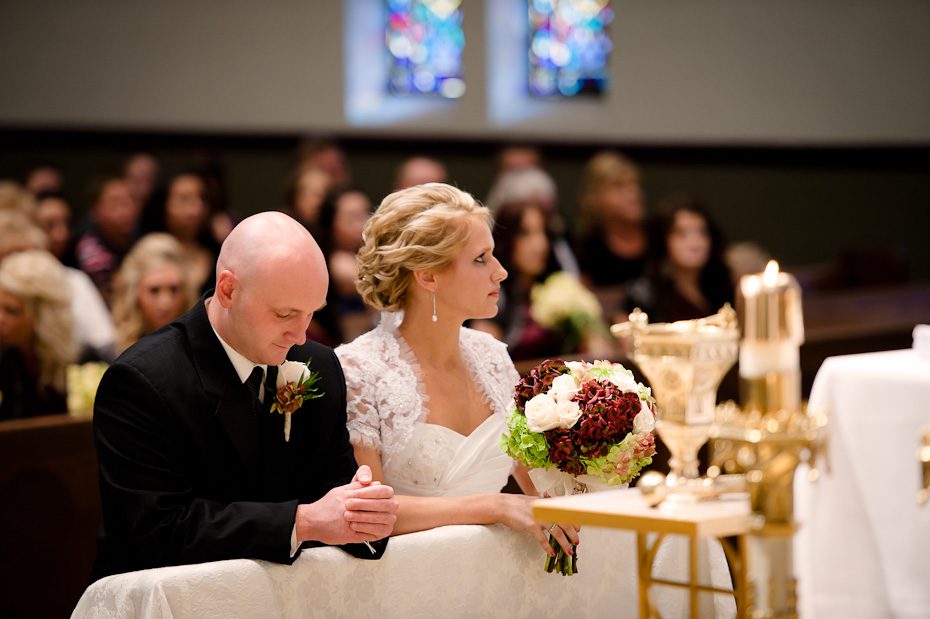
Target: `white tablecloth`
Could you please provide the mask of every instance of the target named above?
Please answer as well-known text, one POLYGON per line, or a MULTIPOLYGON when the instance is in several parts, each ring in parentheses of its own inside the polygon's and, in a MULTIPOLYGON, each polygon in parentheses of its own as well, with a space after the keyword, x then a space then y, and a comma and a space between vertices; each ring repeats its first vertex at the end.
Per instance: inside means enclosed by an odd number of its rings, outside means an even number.
POLYGON ((821 618, 930 618, 930 505, 918 506, 916 502, 920 473, 917 458, 920 427, 930 423, 930 362, 919 360, 913 350, 904 350, 827 358, 816 376, 808 406, 825 408, 829 415, 829 463, 832 469, 813 484, 800 474, 796 481, 796 510, 801 526, 797 540, 796 559, 802 616, 821 618))
MULTIPOLYGON (((393 538, 381 561, 360 561, 335 548, 305 549, 292 567, 254 560, 236 560, 135 572, 103 578, 86 590, 72 617, 353 617, 403 618, 428 617, 636 617, 638 612, 634 534, 628 532, 587 527, 583 530, 578 563, 580 574, 568 578, 544 572, 544 553, 528 534, 516 533, 501 526, 448 526, 393 538)), ((684 581, 687 567, 687 549, 684 538, 670 538, 659 552, 656 574, 684 581)), ((729 572, 718 542, 711 540, 702 544, 701 572, 715 585, 729 587, 729 572)), ((652 594, 664 617, 687 617, 687 592, 662 587, 652 594)), ((736 614, 732 596, 702 595, 701 617, 731 617, 736 614)))

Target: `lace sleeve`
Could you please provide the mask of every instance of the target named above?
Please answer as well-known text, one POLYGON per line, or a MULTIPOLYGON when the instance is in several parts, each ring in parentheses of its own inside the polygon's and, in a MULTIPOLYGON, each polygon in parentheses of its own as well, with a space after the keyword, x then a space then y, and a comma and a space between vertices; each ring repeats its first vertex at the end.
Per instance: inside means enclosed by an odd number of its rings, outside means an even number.
POLYGON ((487 396, 491 402, 495 413, 507 415, 512 402, 514 389, 520 377, 507 350, 507 346, 486 333, 476 331, 469 329, 463 329, 463 340, 465 344, 465 349, 469 354, 472 360, 472 366, 476 371, 474 376, 483 386, 487 396))
POLYGON ((342 365, 346 381, 347 393, 347 426, 352 444, 381 450, 381 443, 380 420, 378 410, 372 394, 373 389, 372 380, 366 375, 365 366, 362 356, 354 354, 355 352, 343 346, 335 349, 342 365))
POLYGON ((501 379, 501 390, 503 398, 503 404, 505 408, 505 415, 509 414, 514 394, 514 390, 520 379, 520 375, 516 369, 505 344, 495 347, 498 355, 497 364, 499 368, 499 375, 501 379))

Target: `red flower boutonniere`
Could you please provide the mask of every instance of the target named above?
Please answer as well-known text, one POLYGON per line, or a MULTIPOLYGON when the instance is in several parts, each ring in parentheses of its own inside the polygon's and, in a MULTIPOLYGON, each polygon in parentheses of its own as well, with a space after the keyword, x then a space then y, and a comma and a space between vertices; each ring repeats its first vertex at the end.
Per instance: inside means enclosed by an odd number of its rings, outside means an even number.
POLYGON ((270 412, 285 414, 284 438, 289 443, 291 424, 291 415, 301 407, 306 400, 322 397, 324 393, 316 386, 320 379, 319 373, 310 370, 310 359, 305 364, 294 361, 286 361, 278 367, 278 371, 276 384, 277 390, 270 412))

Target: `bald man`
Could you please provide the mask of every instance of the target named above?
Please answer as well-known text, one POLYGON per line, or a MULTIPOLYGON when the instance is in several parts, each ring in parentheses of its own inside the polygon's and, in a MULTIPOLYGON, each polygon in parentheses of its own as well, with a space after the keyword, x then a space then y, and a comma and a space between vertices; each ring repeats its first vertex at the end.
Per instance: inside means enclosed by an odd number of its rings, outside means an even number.
POLYGON ((396 517, 397 504, 391 488, 371 481, 371 471, 356 465, 347 432, 344 374, 331 349, 304 340, 312 314, 325 303, 328 281, 324 256, 304 227, 281 213, 260 213, 241 222, 226 239, 218 256, 216 289, 201 299, 187 315, 143 338, 121 356, 104 375, 95 400, 94 429, 99 465, 103 521, 93 578, 139 569, 238 558, 262 559, 282 563, 293 563, 302 543, 339 545, 359 558, 380 558, 396 517), (284 415, 270 412, 277 366, 286 360, 310 362, 310 369, 320 375, 318 399, 307 400, 291 417, 289 440, 284 437, 284 415))

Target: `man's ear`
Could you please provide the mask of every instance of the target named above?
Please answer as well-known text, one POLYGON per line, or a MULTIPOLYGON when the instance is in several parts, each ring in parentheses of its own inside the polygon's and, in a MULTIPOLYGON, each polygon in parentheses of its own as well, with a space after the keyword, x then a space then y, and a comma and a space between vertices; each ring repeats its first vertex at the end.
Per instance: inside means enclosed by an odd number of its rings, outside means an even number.
POLYGON ((214 296, 223 308, 229 309, 232 303, 233 296, 238 293, 238 281, 235 275, 230 270, 223 270, 220 274, 217 279, 214 296))
POLYGON ((436 292, 437 286, 436 278, 434 273, 430 271, 413 271, 412 273, 416 284, 428 292, 436 292))

